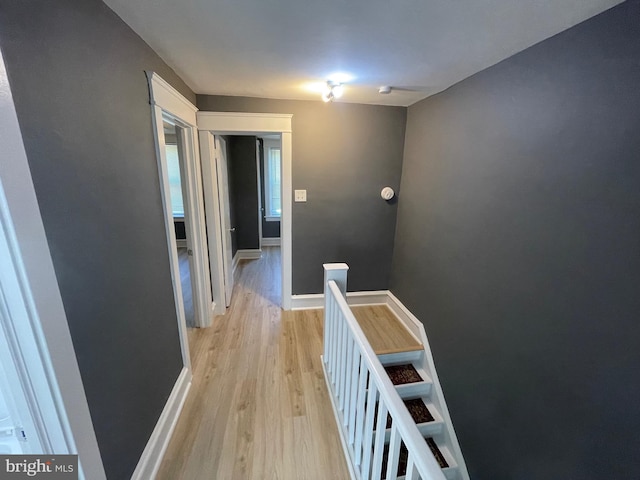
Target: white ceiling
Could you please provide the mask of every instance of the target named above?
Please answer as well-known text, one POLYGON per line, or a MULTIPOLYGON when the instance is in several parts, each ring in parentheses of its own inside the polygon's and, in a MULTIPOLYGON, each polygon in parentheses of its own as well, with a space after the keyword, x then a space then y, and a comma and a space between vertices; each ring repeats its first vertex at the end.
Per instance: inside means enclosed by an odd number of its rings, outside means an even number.
POLYGON ((186 82, 196 93, 292 99, 319 100, 319 93, 312 91, 337 72, 350 75, 342 101, 347 102, 406 106, 449 87, 463 79, 617 4, 623 0, 285 0, 105 0, 107 4, 149 44, 186 82), (395 90, 387 96, 376 93, 381 85, 407 88, 414 91, 395 90))

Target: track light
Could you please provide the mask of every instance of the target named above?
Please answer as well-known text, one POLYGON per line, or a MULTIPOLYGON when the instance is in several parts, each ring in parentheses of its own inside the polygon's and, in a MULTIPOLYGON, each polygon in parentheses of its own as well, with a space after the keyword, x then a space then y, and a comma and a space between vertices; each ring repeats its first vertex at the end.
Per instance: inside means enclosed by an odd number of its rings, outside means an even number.
POLYGON ((321 97, 324 102, 332 102, 333 100, 341 97, 343 93, 343 86, 341 83, 333 81, 328 81, 325 88, 322 93, 321 97))

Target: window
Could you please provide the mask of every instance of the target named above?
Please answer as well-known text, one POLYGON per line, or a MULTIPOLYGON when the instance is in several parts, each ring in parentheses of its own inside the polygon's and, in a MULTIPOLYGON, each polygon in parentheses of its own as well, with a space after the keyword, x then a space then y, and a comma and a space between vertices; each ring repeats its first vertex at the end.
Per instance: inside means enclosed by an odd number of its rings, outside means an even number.
POLYGON ((180 170, 180 163, 179 159, 178 146, 174 144, 166 144, 166 155, 168 167, 168 176, 170 187, 170 191, 172 211, 174 217, 184 217, 184 208, 181 183, 180 170))
POLYGON ((268 221, 279 221, 281 216, 281 150, 279 146, 273 146, 265 145, 265 219, 268 221))

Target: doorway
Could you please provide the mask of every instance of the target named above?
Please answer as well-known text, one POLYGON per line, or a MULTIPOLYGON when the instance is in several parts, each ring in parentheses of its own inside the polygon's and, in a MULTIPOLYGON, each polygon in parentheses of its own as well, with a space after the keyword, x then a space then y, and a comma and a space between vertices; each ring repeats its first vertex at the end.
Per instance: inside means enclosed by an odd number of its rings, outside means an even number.
POLYGON ((171 273, 179 336, 184 366, 190 377, 191 363, 189 352, 187 322, 183 289, 183 279, 186 288, 190 286, 193 309, 193 324, 197 327, 208 327, 211 323, 214 304, 212 300, 207 242, 207 232, 204 214, 202 179, 199 155, 196 122, 196 107, 154 72, 146 72, 149 85, 150 100, 156 150, 157 163, 164 216, 168 258, 171 273), (180 263, 172 197, 177 197, 179 192, 182 196, 184 235, 182 247, 186 246, 186 263, 182 261, 185 275, 181 275, 180 263), (175 145, 178 167, 174 169, 174 177, 180 175, 179 185, 174 181, 174 196, 172 193, 167 156, 168 152, 167 141, 170 135, 175 135, 175 145), (188 265, 188 280, 186 275, 186 264, 188 265))
MULTIPOLYGON (((226 306, 230 305, 235 273, 240 262, 251 261, 267 254, 270 259, 276 258, 280 264, 280 225, 282 208, 281 203, 281 145, 279 133, 268 135, 214 135, 215 165, 218 181, 218 193, 219 197, 224 280, 226 306)), ((281 273, 271 280, 281 284, 281 273)), ((279 294, 274 303, 281 305, 281 299, 279 294)))
POLYGON ((170 190, 170 199, 173 223, 176 240, 176 252, 179 260, 180 282, 182 289, 182 297, 186 323, 187 328, 194 328, 198 326, 194 307, 193 296, 194 291, 192 269, 193 271, 193 253, 187 233, 190 230, 186 227, 192 220, 190 213, 185 206, 184 198, 187 194, 188 186, 185 181, 185 163, 184 146, 182 140, 184 134, 183 129, 178 126, 166 115, 163 119, 163 126, 165 145, 165 152, 170 190))
POLYGON ((225 287, 225 257, 223 251, 223 228, 220 191, 221 185, 217 165, 218 164, 215 137, 224 135, 263 136, 276 135, 280 137, 281 159, 280 169, 281 189, 281 254, 279 259, 282 273, 280 306, 286 310, 291 309, 292 254, 291 241, 292 182, 291 177, 292 149, 291 114, 267 114, 208 112, 197 112, 199 132, 207 222, 215 228, 215 234, 210 234, 208 238, 210 255, 210 264, 212 287, 217 314, 225 314, 225 308, 218 308, 224 303, 225 287))

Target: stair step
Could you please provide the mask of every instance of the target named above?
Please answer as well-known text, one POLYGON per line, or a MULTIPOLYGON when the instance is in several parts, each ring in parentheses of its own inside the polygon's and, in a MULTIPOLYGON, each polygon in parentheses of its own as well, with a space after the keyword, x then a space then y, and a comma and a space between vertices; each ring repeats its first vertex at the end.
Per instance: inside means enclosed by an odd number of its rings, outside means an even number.
POLYGON ((383 354, 377 356, 384 367, 389 366, 397 365, 408 364, 419 361, 421 359, 424 352, 423 350, 411 350, 402 352, 383 354))
POLYGON ((437 445, 435 440, 431 437, 425 439, 426 442, 437 461, 439 465, 442 469, 450 467, 444 456, 437 445))
POLYGON ((396 390, 401 398, 405 399, 430 396, 432 386, 432 382, 422 381, 420 382, 396 386, 396 390))
MULTIPOLYGON (((431 436, 441 434, 444 429, 444 423, 442 419, 435 408, 432 404, 425 404, 422 399, 418 398, 404 401, 410 414, 415 422, 420 432, 423 437, 431 436)), ((391 428, 391 418, 388 414, 385 432, 385 443, 390 442, 391 428)))
MULTIPOLYGON (((451 479, 455 479, 458 471, 457 466, 451 465, 447 462, 443 453, 440 448, 433 439, 430 437, 425 439, 425 441, 434 455, 446 478, 451 479)), ((408 451, 403 443, 400 447, 397 476, 401 477, 406 476, 408 459, 408 451)), ((389 450, 389 445, 387 444, 384 448, 382 467, 382 478, 386 479, 387 457, 389 450)))
POLYGON ((385 366, 385 370, 391 381, 395 385, 401 385, 419 382, 423 381, 423 379, 412 364, 408 363, 409 364, 393 365, 385 366))
MULTIPOLYGON (((430 410, 422 399, 418 398, 416 399, 408 399, 403 401, 412 418, 416 424, 425 423, 436 421, 436 417, 432 414, 430 410)), ((386 429, 390 428, 392 421, 391 415, 387 414, 386 429)), ((377 419, 378 406, 376 403, 375 411, 376 419, 377 419)), ((437 420, 441 420, 439 417, 437 420)))
POLYGON ((435 418, 427 407, 422 399, 418 398, 417 399, 403 400, 411 416, 416 424, 425 423, 435 421, 435 418))

